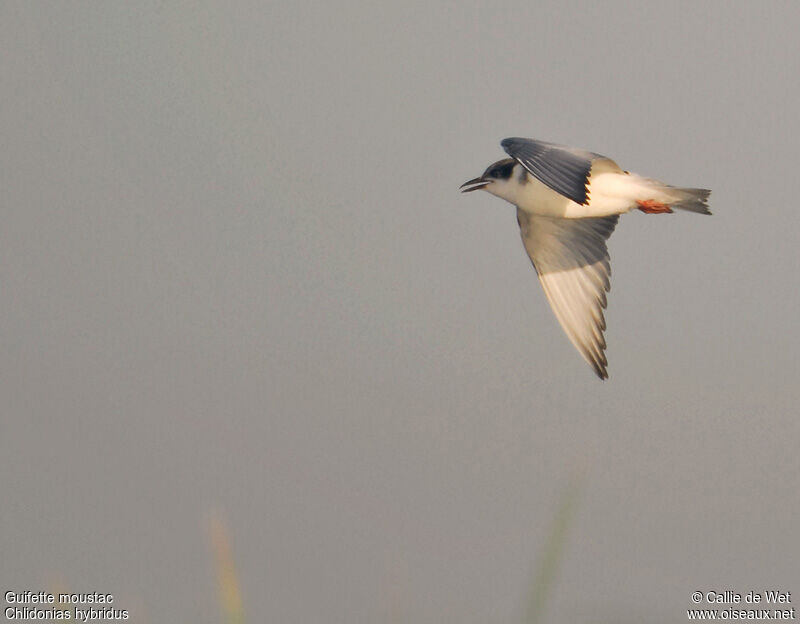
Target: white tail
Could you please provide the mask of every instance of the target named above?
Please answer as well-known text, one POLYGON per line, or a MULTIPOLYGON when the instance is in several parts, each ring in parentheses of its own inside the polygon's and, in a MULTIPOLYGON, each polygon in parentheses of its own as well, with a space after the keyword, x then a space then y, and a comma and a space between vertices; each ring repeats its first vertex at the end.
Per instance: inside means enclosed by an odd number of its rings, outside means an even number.
POLYGON ((702 214, 711 214, 707 202, 709 196, 711 191, 706 189, 674 187, 653 179, 642 179, 648 191, 652 193, 653 197, 646 197, 636 198, 641 200, 653 199, 662 202, 674 209, 680 209, 702 214))
POLYGON ((592 178, 589 190, 591 194, 591 207, 594 214, 581 216, 603 216, 603 214, 617 214, 635 208, 643 202, 652 202, 675 209, 680 209, 702 214, 711 214, 707 203, 710 193, 708 189, 686 188, 674 187, 655 179, 643 177, 636 173, 618 171, 620 172, 603 172, 592 178))
POLYGON ((673 208, 681 209, 702 214, 711 214, 707 202, 709 196, 711 191, 706 189, 667 187, 671 193, 679 196, 681 198, 676 202, 668 204, 673 208))

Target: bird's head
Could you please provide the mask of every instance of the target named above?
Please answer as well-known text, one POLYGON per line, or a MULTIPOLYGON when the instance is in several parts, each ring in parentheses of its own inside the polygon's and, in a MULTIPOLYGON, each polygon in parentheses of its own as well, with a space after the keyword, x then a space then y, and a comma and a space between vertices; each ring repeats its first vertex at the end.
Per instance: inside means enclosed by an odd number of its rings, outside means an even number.
POLYGON ((461 187, 462 192, 469 192, 481 189, 512 202, 519 186, 519 181, 514 173, 518 166, 523 173, 524 171, 517 161, 511 158, 507 158, 496 162, 489 166, 481 176, 464 183, 461 187))

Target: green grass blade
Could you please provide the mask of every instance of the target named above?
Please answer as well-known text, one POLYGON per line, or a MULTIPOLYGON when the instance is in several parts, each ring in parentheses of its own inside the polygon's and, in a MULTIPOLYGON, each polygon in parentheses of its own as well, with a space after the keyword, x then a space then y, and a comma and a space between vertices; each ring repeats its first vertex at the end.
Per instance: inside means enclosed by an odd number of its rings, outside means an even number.
POLYGON ((524 620, 524 624, 540 624, 544 615, 547 601, 552 592, 563 556, 569 530, 573 521, 583 487, 584 479, 581 475, 570 482, 564 491, 554 519, 553 526, 535 567, 524 620))

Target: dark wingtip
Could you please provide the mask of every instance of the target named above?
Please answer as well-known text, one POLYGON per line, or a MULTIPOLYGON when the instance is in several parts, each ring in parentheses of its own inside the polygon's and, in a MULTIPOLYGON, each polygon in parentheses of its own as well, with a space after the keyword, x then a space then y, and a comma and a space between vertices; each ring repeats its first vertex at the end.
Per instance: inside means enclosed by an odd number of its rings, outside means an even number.
MULTIPOLYGON (((592 359, 590 363, 594 371, 599 378, 599 379, 604 380, 608 379, 607 362, 605 356, 605 354, 602 350, 600 359, 592 359)), ((605 345, 602 346, 605 348, 605 345)))

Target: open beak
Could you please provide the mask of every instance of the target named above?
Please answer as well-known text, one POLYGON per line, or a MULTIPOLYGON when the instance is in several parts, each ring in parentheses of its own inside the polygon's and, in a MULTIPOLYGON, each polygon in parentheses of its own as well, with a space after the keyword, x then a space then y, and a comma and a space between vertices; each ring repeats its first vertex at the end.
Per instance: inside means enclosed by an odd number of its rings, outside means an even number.
POLYGON ((462 192, 469 192, 481 189, 488 185, 491 181, 486 179, 482 177, 477 177, 462 184, 460 188, 462 192))

